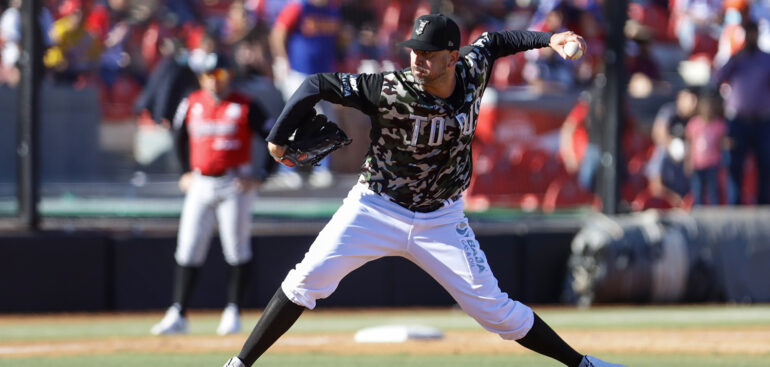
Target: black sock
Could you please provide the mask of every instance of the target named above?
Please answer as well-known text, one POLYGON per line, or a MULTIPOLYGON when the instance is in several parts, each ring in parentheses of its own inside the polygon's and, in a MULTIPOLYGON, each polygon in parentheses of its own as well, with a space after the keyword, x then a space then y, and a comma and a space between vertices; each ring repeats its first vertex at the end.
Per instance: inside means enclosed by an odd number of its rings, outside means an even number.
POLYGON ((259 320, 244 344, 238 358, 242 360, 246 366, 250 366, 282 335, 291 327, 305 309, 305 307, 297 305, 288 299, 281 288, 279 287, 277 291, 268 304, 259 320))
POLYGON ((179 308, 181 316, 185 316, 190 297, 191 297, 192 290, 197 281, 200 267, 177 265, 175 273, 173 296, 173 303, 179 308))
POLYGON ((229 267, 227 283, 227 303, 236 305, 240 309, 242 302, 245 289, 250 273, 252 261, 247 262, 242 264, 229 267))
POLYGON ((534 324, 528 333, 522 338, 516 341, 521 345, 533 351, 555 359, 570 367, 578 367, 583 357, 563 340, 557 333, 534 313, 534 324))

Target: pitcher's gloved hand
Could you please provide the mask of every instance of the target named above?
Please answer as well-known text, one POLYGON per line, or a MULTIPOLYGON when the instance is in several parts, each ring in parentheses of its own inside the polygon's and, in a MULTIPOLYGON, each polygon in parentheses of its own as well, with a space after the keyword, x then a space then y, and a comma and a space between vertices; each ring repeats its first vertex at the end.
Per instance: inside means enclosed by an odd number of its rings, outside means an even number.
POLYGON ((335 150, 343 146, 351 143, 353 141, 334 123, 329 121, 325 115, 321 114, 317 114, 312 116, 308 122, 304 123, 294 132, 293 136, 286 145, 287 148, 282 157, 274 157, 278 161, 283 163, 288 166, 312 166, 317 165, 322 159, 335 150), (286 159, 292 163, 289 165, 286 159))

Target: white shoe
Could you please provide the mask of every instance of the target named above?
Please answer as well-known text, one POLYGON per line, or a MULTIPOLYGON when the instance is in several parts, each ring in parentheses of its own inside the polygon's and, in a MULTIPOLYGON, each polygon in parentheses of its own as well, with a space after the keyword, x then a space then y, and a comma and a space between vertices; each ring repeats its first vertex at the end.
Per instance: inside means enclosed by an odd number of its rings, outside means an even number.
POLYGON ((223 367, 246 367, 244 363, 237 357, 233 357, 227 361, 223 367))
POLYGON ((627 367, 620 364, 616 364, 603 361, 595 357, 589 355, 585 355, 581 361, 579 367, 627 367))
POLYGON ((260 188, 265 191, 288 190, 296 190, 302 188, 302 178, 299 173, 292 171, 280 171, 267 178, 260 188))
POLYGON ((310 186, 314 188, 326 188, 330 187, 333 181, 333 176, 331 172, 327 169, 322 169, 318 170, 314 170, 311 174, 308 179, 310 186))
POLYGON ((171 306, 167 311, 163 319, 151 328, 151 334, 156 335, 186 334, 188 330, 187 320, 180 313, 178 306, 171 306))
POLYGON ((237 306, 230 304, 224 310, 222 314, 221 320, 217 328, 216 333, 219 335, 224 335, 233 334, 239 332, 241 328, 241 323, 239 310, 237 306))

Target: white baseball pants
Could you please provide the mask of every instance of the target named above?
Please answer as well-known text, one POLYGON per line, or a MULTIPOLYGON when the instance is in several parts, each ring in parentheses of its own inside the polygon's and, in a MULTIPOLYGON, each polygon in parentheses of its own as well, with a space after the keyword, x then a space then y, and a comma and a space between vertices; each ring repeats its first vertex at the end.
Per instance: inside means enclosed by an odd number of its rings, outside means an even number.
POLYGON ((319 234, 301 262, 289 272, 281 286, 287 297, 295 303, 310 309, 315 307, 317 299, 325 298, 332 294, 343 277, 364 264, 384 256, 401 256, 413 262, 439 282, 458 303, 462 309, 481 324, 485 329, 498 334, 504 339, 514 340, 523 337, 531 329, 534 319, 533 312, 528 306, 510 299, 507 294, 501 291, 471 228, 464 214, 462 200, 448 203, 442 208, 430 213, 413 212, 373 192, 364 184, 356 184, 331 220, 319 234))
POLYGON ((240 191, 236 188, 235 182, 236 174, 232 172, 220 177, 210 177, 195 173, 192 184, 185 197, 180 222, 175 258, 178 264, 184 266, 200 266, 205 262, 214 228, 218 224, 220 240, 224 256, 227 263, 234 266, 242 264, 252 259, 252 251, 250 243, 251 210, 256 194, 256 190, 240 191))

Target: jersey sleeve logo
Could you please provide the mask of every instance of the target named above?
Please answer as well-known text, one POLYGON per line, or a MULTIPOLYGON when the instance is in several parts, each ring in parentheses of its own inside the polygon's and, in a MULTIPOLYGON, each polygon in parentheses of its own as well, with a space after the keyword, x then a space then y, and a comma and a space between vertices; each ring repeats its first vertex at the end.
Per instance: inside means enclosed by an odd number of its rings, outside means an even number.
POLYGON ((357 80, 358 74, 345 73, 341 75, 342 89, 343 95, 346 97, 359 93, 357 84, 357 80))

